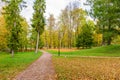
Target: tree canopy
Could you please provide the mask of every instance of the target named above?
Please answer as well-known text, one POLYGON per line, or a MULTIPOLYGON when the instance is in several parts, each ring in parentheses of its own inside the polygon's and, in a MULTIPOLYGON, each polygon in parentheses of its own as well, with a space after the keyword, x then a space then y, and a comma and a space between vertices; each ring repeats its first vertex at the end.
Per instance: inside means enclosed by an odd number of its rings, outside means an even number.
POLYGON ((36 30, 37 34, 36 47, 35 53, 39 52, 38 51, 39 39, 39 38, 42 33, 43 33, 45 24, 45 20, 44 16, 46 5, 45 6, 45 1, 43 0, 36 0, 34 3, 33 10, 34 8, 34 12, 32 22, 32 27, 36 30))

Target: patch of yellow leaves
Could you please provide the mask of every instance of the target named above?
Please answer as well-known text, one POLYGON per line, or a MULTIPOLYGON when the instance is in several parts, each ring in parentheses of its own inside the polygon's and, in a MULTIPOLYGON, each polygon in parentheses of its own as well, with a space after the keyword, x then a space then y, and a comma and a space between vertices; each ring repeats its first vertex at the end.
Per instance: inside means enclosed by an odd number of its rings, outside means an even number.
POLYGON ((65 58, 61 57, 63 58, 58 58, 54 57, 53 60, 54 65, 57 73, 58 80, 120 80, 120 59, 108 58, 104 59, 96 58, 65 58))
MULTIPOLYGON (((63 52, 69 52, 79 50, 75 48, 70 49, 66 48, 61 48, 60 51, 63 52)), ((58 49, 50 49, 48 50, 58 51, 58 49)))
POLYGON ((8 32, 5 26, 6 24, 5 25, 5 20, 3 16, 0 16, 0 49, 6 48, 7 46, 7 42, 6 37, 8 32))

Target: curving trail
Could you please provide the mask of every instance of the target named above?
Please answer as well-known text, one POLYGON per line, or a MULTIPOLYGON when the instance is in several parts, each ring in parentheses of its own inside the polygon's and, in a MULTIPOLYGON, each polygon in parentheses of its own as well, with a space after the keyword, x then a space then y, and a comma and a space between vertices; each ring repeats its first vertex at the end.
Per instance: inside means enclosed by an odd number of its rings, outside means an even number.
POLYGON ((52 62, 52 55, 44 51, 42 51, 43 53, 43 55, 36 61, 25 70, 23 72, 16 76, 17 77, 13 80, 56 80, 56 76, 54 68, 52 62))

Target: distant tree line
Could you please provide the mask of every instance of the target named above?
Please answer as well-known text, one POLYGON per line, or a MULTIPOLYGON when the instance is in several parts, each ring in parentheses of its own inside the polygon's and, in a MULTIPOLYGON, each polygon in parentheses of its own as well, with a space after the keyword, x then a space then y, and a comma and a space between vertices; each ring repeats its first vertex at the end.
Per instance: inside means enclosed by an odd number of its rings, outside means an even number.
POLYGON ((71 1, 61 12, 58 19, 55 18, 53 14, 49 15, 48 19, 45 19, 44 15, 46 6, 44 0, 35 0, 33 8, 34 10, 33 17, 31 21, 33 23, 29 26, 25 18, 23 18, 20 14, 21 10, 28 6, 26 6, 26 2, 22 0, 1 0, 6 4, 0 12, 3 14, 0 14, 0 51, 3 50, 9 50, 14 56, 14 52, 20 51, 24 51, 31 48, 31 49, 35 48, 35 53, 37 53, 39 48, 67 48, 90 48, 94 46, 99 46, 120 43, 120 6, 120 0, 87 0, 85 4, 85 6, 89 6, 90 10, 87 11, 81 8, 80 5, 81 2, 79 0, 71 1), (91 16, 91 19, 88 18, 91 16))
POLYGON ((68 4, 64 10, 62 10, 58 20, 55 21, 53 14, 50 14, 50 16, 48 19, 47 23, 46 28, 42 36, 43 41, 45 45, 44 46, 44 47, 49 48, 58 48, 59 44, 57 43, 61 42, 60 43, 61 48, 71 48, 75 47, 80 48, 90 48, 93 46, 111 45, 113 43, 119 43, 120 41, 119 37, 120 31, 120 1, 118 0, 114 1, 108 0, 87 0, 85 4, 88 4, 84 6, 90 6, 90 10, 86 11, 81 8, 80 7, 79 1, 73 1, 68 4), (89 17, 90 15, 93 20, 87 18, 89 17), (60 32, 60 37, 59 35, 60 32))

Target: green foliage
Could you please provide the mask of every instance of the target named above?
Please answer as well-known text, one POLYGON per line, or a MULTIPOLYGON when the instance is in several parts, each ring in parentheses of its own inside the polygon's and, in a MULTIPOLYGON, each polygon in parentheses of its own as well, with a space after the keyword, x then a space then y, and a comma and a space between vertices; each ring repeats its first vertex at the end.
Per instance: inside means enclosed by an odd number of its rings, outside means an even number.
POLYGON ((26 68, 32 63, 40 57, 41 53, 35 55, 34 52, 20 52, 14 55, 16 56, 12 57, 9 57, 11 56, 7 53, 4 53, 0 52, 0 80, 13 80, 13 78, 23 70, 26 68))
POLYGON ((41 34, 43 33, 44 29, 45 21, 44 17, 45 7, 45 1, 43 0, 36 0, 34 3, 34 8, 33 6, 34 12, 32 22, 32 27, 36 29, 35 30, 41 34))
MULTIPOLYGON (((30 47, 34 47, 35 49, 36 45, 37 33, 33 28, 31 32, 32 34, 30 38, 30 44, 29 42, 30 47)), ((38 48, 43 48, 44 46, 43 38, 41 36, 43 35, 40 35, 38 48)))
POLYGON ((43 33, 45 24, 45 20, 44 16, 46 5, 45 6, 45 1, 43 0, 36 0, 34 3, 33 10, 34 8, 34 12, 32 22, 32 26, 37 33, 36 47, 34 48, 36 48, 35 53, 37 53, 38 52, 39 40, 40 35, 43 33))
MULTIPOLYGON (((8 36, 10 32, 6 27, 5 17, 4 16, 0 16, 1 21, 0 22, 1 25, 0 26, 1 35, 0 36, 0 50, 6 50, 6 49, 8 46, 8 41, 7 41, 9 37, 8 36), (7 39, 7 37, 8 37, 8 38, 7 39)), ((27 20, 20 18, 22 19, 20 23, 21 23, 21 32, 19 34, 19 44, 18 48, 22 48, 21 49, 26 47, 28 43, 27 37, 28 33, 28 25, 26 21, 27 20)))
POLYGON ((90 21, 87 22, 89 23, 87 23, 83 26, 81 27, 81 31, 76 40, 76 47, 79 48, 79 47, 86 48, 91 48, 93 44, 93 27, 95 26, 91 25, 90 21))
POLYGON ((44 46, 44 43, 42 37, 40 35, 39 44, 38 46, 41 50, 44 46))
POLYGON ((91 12, 90 12, 93 17, 93 18, 97 19, 97 23, 99 26, 99 28, 103 35, 104 42, 106 41, 108 45, 110 45, 114 37, 119 34, 120 30, 119 32, 120 22, 119 18, 120 20, 120 16, 119 13, 120 15, 120 10, 119 5, 120 7, 120 1, 118 0, 87 0, 91 5, 91 12))
POLYGON ((20 40, 19 38, 20 38, 21 27, 21 23, 20 23, 22 20, 20 15, 20 11, 19 6, 22 1, 23 0, 10 0, 9 2, 5 0, 4 0, 7 4, 7 5, 4 9, 5 20, 6 22, 7 30, 9 31, 8 40, 8 47, 13 51, 18 49, 20 40))
POLYGON ((35 47, 35 44, 36 42, 35 43, 36 39, 37 33, 33 28, 30 32, 31 34, 29 42, 30 47, 35 47))
POLYGON ((21 31, 20 36, 19 40, 20 40, 19 44, 19 48, 23 49, 27 48, 28 42, 28 37, 27 39, 28 33, 28 28, 29 26, 26 20, 27 19, 23 19, 21 22, 21 26, 22 32, 21 31))
POLYGON ((112 43, 116 44, 120 44, 120 36, 116 36, 113 41, 112 43))
POLYGON ((80 32, 81 25, 82 27, 86 21, 85 15, 86 17, 86 12, 82 9, 77 6, 78 7, 74 7, 79 4, 74 3, 76 4, 72 3, 75 1, 71 2, 71 4, 68 4, 64 10, 63 9, 59 17, 59 23, 58 21, 57 25, 60 25, 55 28, 56 29, 58 30, 55 30, 59 33, 60 30, 60 40, 57 40, 61 42, 61 47, 64 48, 68 48, 75 47, 76 42, 76 38, 80 32))

